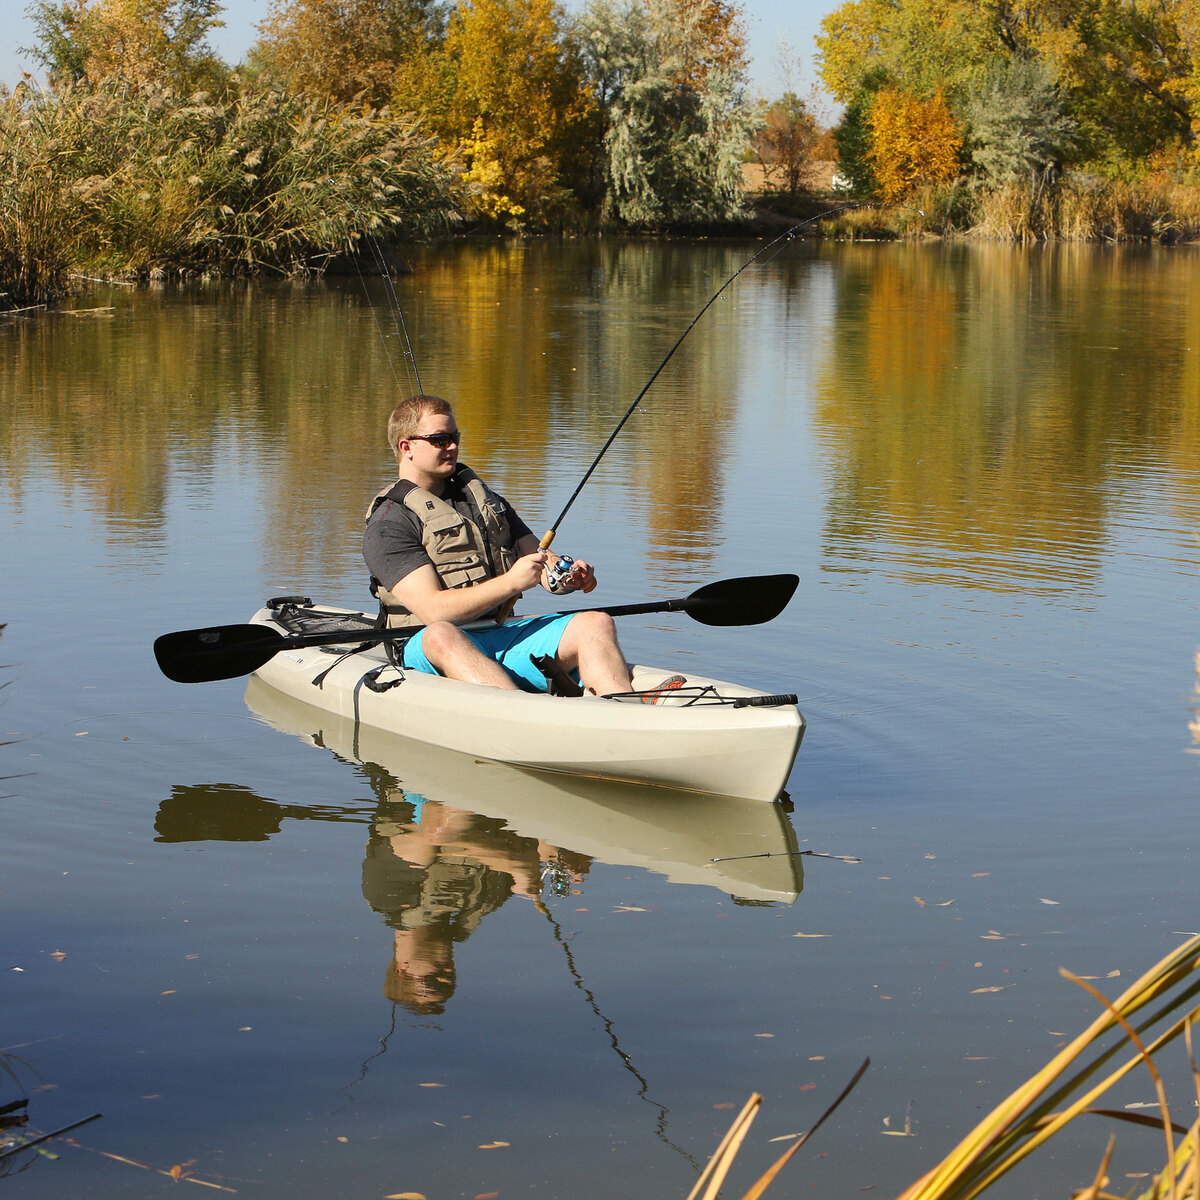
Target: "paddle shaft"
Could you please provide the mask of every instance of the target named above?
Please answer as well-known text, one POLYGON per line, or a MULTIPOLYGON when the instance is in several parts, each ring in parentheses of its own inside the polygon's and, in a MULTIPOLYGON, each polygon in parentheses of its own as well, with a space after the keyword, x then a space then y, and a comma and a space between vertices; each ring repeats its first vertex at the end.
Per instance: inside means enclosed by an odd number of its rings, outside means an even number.
MULTIPOLYGON (((179 682, 203 682, 249 674, 278 653, 291 649, 407 640, 424 626, 285 634, 264 625, 242 624, 168 633, 155 640, 154 650, 159 666, 168 677, 179 682)), ((730 579, 703 586, 687 597, 590 609, 615 616, 683 611, 702 624, 721 626, 758 624, 771 620, 785 608, 799 581, 793 574, 730 579)), ((537 615, 555 616, 575 615, 569 611, 537 615)))

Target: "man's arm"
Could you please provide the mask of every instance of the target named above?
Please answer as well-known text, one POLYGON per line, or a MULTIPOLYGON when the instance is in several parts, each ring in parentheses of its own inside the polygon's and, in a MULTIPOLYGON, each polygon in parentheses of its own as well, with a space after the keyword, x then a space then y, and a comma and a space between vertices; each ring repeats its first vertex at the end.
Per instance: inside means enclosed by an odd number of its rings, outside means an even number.
POLYGON ((468 587, 445 589, 432 564, 425 564, 408 573, 390 589, 394 596, 425 625, 440 621, 463 623, 475 619, 504 602, 520 595, 541 580, 546 558, 545 552, 537 550, 537 539, 533 538, 534 551, 523 554, 510 570, 499 576, 468 587))

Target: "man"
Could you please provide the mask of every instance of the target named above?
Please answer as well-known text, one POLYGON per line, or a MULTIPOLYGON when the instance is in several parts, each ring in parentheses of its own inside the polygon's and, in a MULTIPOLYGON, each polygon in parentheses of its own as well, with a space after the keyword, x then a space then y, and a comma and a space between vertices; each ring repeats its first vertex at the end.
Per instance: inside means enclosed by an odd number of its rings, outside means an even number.
MULTIPOLYGON (((483 618, 502 620, 512 601, 538 583, 549 590, 546 570, 559 556, 539 548, 539 540, 505 500, 487 488, 469 468, 458 462, 460 436, 450 404, 437 396, 417 395, 396 406, 388 421, 388 438, 398 462, 398 482, 376 497, 369 512, 363 553, 390 626, 424 626, 402 648, 402 666, 465 681, 510 689, 547 691, 546 677, 530 658, 550 655, 566 673, 577 672, 582 687, 598 694, 631 691, 630 670, 620 649, 611 616, 588 610, 565 616, 542 616, 465 632, 459 625, 483 618)), ((574 570, 557 592, 589 590, 596 584, 592 565, 577 559, 574 570)))

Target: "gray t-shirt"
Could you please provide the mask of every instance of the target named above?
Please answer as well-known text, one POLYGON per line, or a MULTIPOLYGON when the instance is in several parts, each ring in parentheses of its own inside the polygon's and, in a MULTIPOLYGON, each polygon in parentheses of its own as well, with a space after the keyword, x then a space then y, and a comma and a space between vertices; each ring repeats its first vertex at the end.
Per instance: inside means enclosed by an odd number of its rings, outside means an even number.
MULTIPOLYGON (((422 527, 419 517, 403 504, 385 497, 368 520, 363 543, 363 555, 370 574, 389 590, 412 571, 431 562, 422 544, 422 527)), ((441 498, 478 525, 482 524, 481 516, 469 494, 463 489, 457 475, 464 465, 460 465, 447 482, 441 498)), ((532 532, 503 497, 499 497, 502 503, 514 544, 532 532)))

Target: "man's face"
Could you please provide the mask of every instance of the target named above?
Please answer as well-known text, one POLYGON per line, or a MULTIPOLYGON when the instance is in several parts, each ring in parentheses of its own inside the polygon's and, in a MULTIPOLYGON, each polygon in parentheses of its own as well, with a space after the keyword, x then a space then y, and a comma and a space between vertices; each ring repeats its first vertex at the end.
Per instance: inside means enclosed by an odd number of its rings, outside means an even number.
POLYGON ((417 434, 405 441, 414 466, 431 477, 447 479, 453 472, 457 464, 459 448, 458 443, 459 434, 453 414, 436 414, 424 413, 418 428, 417 434), (432 438, 438 439, 432 442, 425 439, 432 438))

